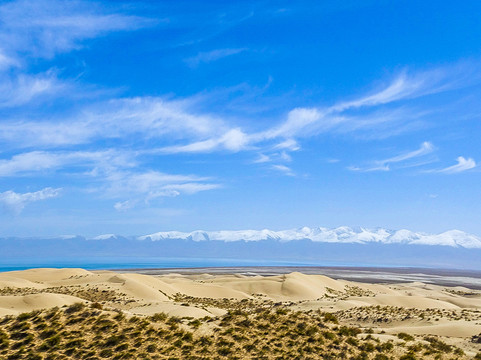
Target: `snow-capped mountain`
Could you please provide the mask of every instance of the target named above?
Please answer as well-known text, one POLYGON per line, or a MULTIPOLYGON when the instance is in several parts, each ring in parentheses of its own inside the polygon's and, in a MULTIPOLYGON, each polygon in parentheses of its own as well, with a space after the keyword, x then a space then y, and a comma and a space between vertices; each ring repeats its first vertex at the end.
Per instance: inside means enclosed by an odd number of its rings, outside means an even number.
POLYGON ((481 238, 477 236, 458 230, 452 230, 437 234, 419 233, 407 230, 403 230, 393 231, 380 228, 376 229, 341 227, 331 229, 322 227, 312 228, 304 227, 297 229, 275 231, 266 229, 262 230, 208 231, 199 230, 191 232, 180 232, 176 231, 162 232, 141 236, 136 239, 141 240, 148 240, 155 241, 171 239, 179 239, 197 241, 222 241, 226 242, 241 241, 250 241, 277 240, 281 242, 285 242, 299 240, 310 240, 314 242, 337 243, 371 243, 421 245, 434 245, 469 248, 481 248, 481 238))
POLYGON ((447 231, 439 234, 429 234, 403 230, 393 231, 380 228, 375 229, 340 227, 331 229, 322 227, 304 228, 277 231, 269 230, 208 231, 180 232, 176 231, 162 232, 138 237, 107 234, 86 238, 82 236, 62 236, 54 238, 0 238, 0 264, 20 263, 22 259, 35 259, 36 263, 52 266, 49 260, 42 264, 41 259, 60 259, 59 263, 53 262, 55 266, 66 263, 82 265, 82 259, 106 259, 114 264, 113 269, 124 261, 130 261, 132 267, 144 266, 155 267, 162 267, 162 261, 154 259, 168 259, 169 263, 184 259, 178 265, 192 264, 189 259, 200 259, 202 264, 212 264, 212 259, 218 259, 222 265, 228 259, 231 263, 238 260, 240 264, 262 265, 271 264, 295 264, 321 266, 369 266, 432 267, 442 269, 465 269, 481 271, 481 238, 458 230, 447 231))

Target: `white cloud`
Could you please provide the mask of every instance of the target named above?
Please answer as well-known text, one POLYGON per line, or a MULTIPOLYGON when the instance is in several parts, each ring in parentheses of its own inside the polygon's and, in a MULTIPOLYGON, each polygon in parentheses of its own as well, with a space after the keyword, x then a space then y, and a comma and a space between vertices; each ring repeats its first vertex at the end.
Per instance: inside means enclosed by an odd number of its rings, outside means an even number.
POLYGON ((2 49, 0 47, 0 71, 2 71, 8 69, 12 67, 15 67, 19 65, 19 62, 12 58, 6 55, 2 49))
POLYGON ((289 111, 285 121, 256 135, 261 139, 272 139, 280 137, 290 138, 299 137, 311 137, 320 133, 333 132, 357 132, 370 129, 376 130, 380 133, 397 133, 391 129, 378 129, 381 124, 409 128, 407 124, 411 123, 426 114, 426 112, 396 105, 396 102, 412 99, 461 87, 474 81, 470 78, 479 78, 467 64, 458 64, 454 66, 410 73, 405 71, 379 90, 371 94, 349 101, 342 101, 329 107, 298 107, 289 111), (383 112, 378 112, 381 107, 383 112))
POLYGON ((136 205, 137 202, 132 200, 128 200, 124 201, 120 201, 115 203, 114 205, 114 209, 120 212, 123 212, 128 210, 132 208, 136 205))
POLYGON ((224 134, 217 138, 211 138, 207 140, 195 142, 187 145, 172 146, 159 149, 159 152, 168 153, 196 153, 211 152, 217 150, 226 150, 236 152, 246 149, 251 140, 249 136, 244 133, 240 128, 235 128, 229 130, 224 134))
POLYGON ((295 174, 291 168, 287 166, 283 165, 272 165, 271 168, 277 171, 279 171, 283 173, 284 175, 291 176, 295 176, 295 174))
POLYGON ((255 163, 264 163, 272 161, 270 157, 266 155, 261 153, 257 159, 252 162, 255 163))
POLYGON ((65 167, 78 166, 85 168, 99 168, 124 167, 130 167, 135 165, 135 161, 131 154, 109 150, 97 151, 86 152, 77 151, 69 152, 54 152, 36 151, 19 154, 14 156, 10 159, 0 159, 0 177, 5 177, 31 174, 44 171, 64 169, 65 167))
POLYGON ((350 166, 346 168, 351 171, 364 172, 384 171, 390 171, 390 169, 389 165, 378 165, 380 166, 375 166, 363 168, 355 166, 350 166))
POLYGON ((16 215, 20 214, 27 204, 33 202, 54 198, 59 196, 61 188, 54 188, 48 187, 41 190, 34 192, 21 193, 17 193, 11 190, 0 193, 0 202, 6 210, 16 215))
POLYGON ((280 158, 285 161, 290 162, 292 161, 292 158, 287 152, 283 151, 280 154, 280 158))
POLYGON ((223 121, 211 116, 189 112, 187 102, 177 101, 168 101, 161 98, 125 98, 101 102, 83 109, 82 112, 70 118, 62 118, 55 121, 3 121, 0 125, 0 139, 14 147, 30 147, 34 146, 51 147, 62 145, 88 144, 99 139, 113 138, 122 139, 131 139, 135 136, 145 140, 162 138, 168 141, 173 141, 183 139, 208 139, 186 147, 185 152, 208 151, 220 145, 234 151, 243 147, 247 138, 240 128, 230 129, 223 121))
POLYGON ((307 127, 312 124, 317 122, 324 117, 324 113, 320 110, 315 108, 297 108, 290 111, 287 116, 287 120, 279 126, 265 132, 265 137, 269 139, 271 138, 284 137, 292 137, 297 135, 307 127))
POLYGON ((378 163, 382 164, 402 162, 410 159, 418 157, 423 156, 430 153, 434 150, 434 146, 429 142, 423 142, 420 148, 416 150, 403 153, 393 157, 382 160, 376 161, 378 163))
MULTIPOLYGON (((368 172, 377 171, 390 171, 390 164, 402 163, 415 158, 422 157, 429 154, 433 152, 434 146, 429 142, 423 142, 419 149, 402 153, 393 157, 381 160, 376 160, 372 162, 370 166, 364 167, 352 166, 348 167, 349 170, 354 171, 368 172)), ((425 163, 424 161, 423 163, 411 164, 413 166, 417 166, 424 165, 425 163)))
MULTIPOLYGON (((125 211, 141 202, 147 203, 154 199, 164 197, 176 197, 184 194, 189 195, 204 191, 213 190, 222 186, 218 183, 211 182, 209 178, 189 175, 168 174, 153 170, 140 172, 135 153, 107 150, 94 152, 52 152, 36 151, 16 155, 9 159, 0 160, 0 177, 24 176, 47 172, 51 172, 60 175, 75 175, 85 180, 91 178, 95 186, 92 186, 89 192, 110 198, 119 199, 127 197, 132 199, 119 201, 113 207, 118 211, 125 211)), ((16 194, 4 193, 10 199, 14 199, 16 194)), ((28 196, 19 199, 29 200, 28 196)), ((19 209, 24 208, 19 205, 19 209)))
POLYGON ((230 56, 241 53, 247 50, 246 48, 227 48, 225 49, 218 49, 207 52, 201 52, 195 56, 186 59, 185 62, 191 67, 195 67, 202 63, 208 63, 230 56))
POLYGON ((133 30, 152 25, 157 23, 150 19, 124 15, 120 13, 104 11, 98 3, 77 1, 41 0, 32 1, 24 0, 3 2, 0 6, 0 42, 9 56, 15 58, 18 53, 27 53, 36 57, 51 57, 58 53, 66 52, 81 47, 84 40, 95 38, 114 31, 120 31, 133 30))
POLYGON ((140 173, 118 170, 120 171, 112 171, 104 180, 104 186, 97 190, 101 192, 103 196, 111 198, 121 198, 130 197, 130 200, 116 202, 114 208, 118 211, 125 211, 133 207, 142 202, 147 204, 152 200, 159 198, 172 197, 176 197, 182 195, 191 195, 196 193, 221 188, 220 184, 210 182, 208 178, 200 177, 192 175, 179 175, 162 173, 157 171, 151 171, 140 173))
POLYGON ((300 147, 297 141, 291 138, 292 139, 287 139, 278 144, 274 145, 273 149, 283 149, 291 151, 296 151, 300 150, 300 147))
POLYGON ((121 171, 116 171, 108 175, 108 179, 110 184, 109 192, 116 196, 123 193, 139 193, 144 194, 164 190, 166 185, 184 183, 199 182, 207 179, 195 176, 166 174, 156 171, 151 171, 140 173, 121 171))
POLYGON ((451 166, 437 171, 438 172, 442 173, 451 174, 462 172, 475 168, 477 165, 475 161, 471 158, 467 158, 467 159, 461 156, 460 155, 457 159, 457 164, 451 166))
POLYGON ((0 107, 10 107, 24 105, 37 98, 49 95, 59 97, 60 94, 72 89, 72 85, 67 82, 59 80, 54 72, 50 71, 45 73, 33 75, 29 75, 21 74, 12 78, 1 77, 0 90, 0 107))
POLYGON ((374 106, 388 103, 412 96, 426 85, 432 85, 430 84, 426 84, 426 79, 424 79, 424 74, 419 74, 421 75, 408 78, 405 72, 400 75, 396 78, 386 87, 380 91, 362 98, 352 101, 340 103, 332 107, 330 111, 339 112, 344 111, 348 109, 369 106, 374 106))

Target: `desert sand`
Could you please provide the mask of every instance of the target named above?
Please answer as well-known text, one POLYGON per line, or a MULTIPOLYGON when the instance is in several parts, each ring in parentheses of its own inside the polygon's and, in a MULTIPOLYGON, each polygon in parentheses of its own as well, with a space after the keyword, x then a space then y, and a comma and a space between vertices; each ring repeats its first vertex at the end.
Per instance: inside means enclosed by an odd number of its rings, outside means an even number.
MULTIPOLYGON (((147 318, 159 313, 182 319, 211 319, 209 324, 191 330, 195 336, 209 334, 232 310, 252 306, 280 309, 306 315, 331 313, 336 319, 337 326, 355 327, 380 341, 402 342, 408 347, 409 341, 426 343, 427 336, 433 336, 441 342, 460 350, 454 358, 474 358, 481 350, 481 344, 476 342, 477 335, 481 333, 481 291, 460 287, 448 287, 417 282, 398 284, 371 284, 332 279, 321 275, 308 275, 297 272, 272 276, 221 275, 201 274, 182 275, 178 274, 150 275, 104 271, 88 271, 81 269, 34 269, 30 270, 0 273, 0 317, 12 318, 23 313, 46 309, 68 307, 81 302, 87 307, 93 304, 102 311, 120 313, 127 318, 134 317, 147 318), (402 340, 401 332, 413 336, 413 340, 402 340)), ((394 352, 390 356, 396 358, 402 352, 394 352)), ((429 354, 420 358, 428 358, 429 354)))

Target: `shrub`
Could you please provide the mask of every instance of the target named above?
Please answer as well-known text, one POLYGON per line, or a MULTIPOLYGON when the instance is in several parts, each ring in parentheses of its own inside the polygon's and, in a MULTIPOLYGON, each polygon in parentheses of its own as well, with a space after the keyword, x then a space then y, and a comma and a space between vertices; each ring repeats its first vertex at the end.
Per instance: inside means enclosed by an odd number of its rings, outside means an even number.
POLYGON ((366 342, 361 344, 357 347, 361 350, 365 352, 373 352, 375 350, 375 346, 371 343, 370 342, 366 342))
POLYGON ((121 344, 115 348, 116 353, 117 352, 127 350, 129 348, 129 344, 127 343, 123 343, 121 344))
POLYGON ((335 340, 336 338, 335 334, 331 332, 327 331, 323 331, 322 334, 323 337, 328 340, 335 340))
POLYGON ((406 354, 400 357, 400 360, 417 360, 417 358, 413 355, 415 354, 409 353, 406 354))
POLYGON ((355 336, 361 333, 361 331, 359 328, 342 326, 338 331, 338 334, 342 336, 355 336))
POLYGON ((352 346, 357 346, 359 342, 358 339, 351 337, 350 337, 346 339, 346 343, 352 346))
POLYGON ((200 336, 202 337, 198 338, 197 343, 198 343, 203 346, 210 345, 212 344, 212 340, 208 337, 204 336, 200 336))
POLYGON ((46 344, 50 347, 54 347, 60 344, 61 340, 61 339, 59 335, 56 335, 51 337, 46 340, 46 344))
POLYGON ((397 337, 400 339, 407 342, 408 341, 413 341, 414 339, 414 337, 406 333, 402 332, 400 333, 399 334, 398 332, 397 337))
POLYGON ((156 347, 154 344, 151 344, 147 346, 146 351, 150 353, 151 353, 155 352, 157 348, 156 347))
POLYGON ((195 320, 189 322, 189 325, 195 329, 197 329, 202 324, 200 320, 199 319, 195 319, 195 320))
POLYGON ((230 348, 226 347, 222 347, 217 350, 217 351, 219 355, 224 356, 228 356, 232 352, 230 348))
POLYGON ((164 313, 157 313, 151 316, 151 320, 155 322, 162 322, 166 321, 168 316, 164 313))
POLYGON ((431 348, 443 352, 448 353, 452 351, 452 346, 449 345, 445 343, 440 340, 433 337, 425 337, 424 339, 430 343, 431 348))
POLYGON ((90 307, 94 309, 102 310, 103 307, 102 304, 98 303, 99 302, 95 302, 91 304, 90 307))
POLYGON ((392 351, 394 347, 393 343, 391 342, 386 342, 381 344, 377 346, 376 345, 377 350, 382 352, 387 351, 392 351))
POLYGON ((83 303, 78 302, 71 305, 65 310, 65 313, 69 314, 81 311, 82 310, 85 308, 85 304, 83 303))
POLYGON ((335 324, 338 324, 338 320, 336 316, 331 313, 327 312, 325 314, 324 312, 323 318, 325 322, 331 322, 335 324))
POLYGON ((17 316, 17 321, 22 321, 33 318, 39 314, 39 311, 31 311, 33 312, 22 313, 17 316))
POLYGON ((99 356, 104 357, 102 358, 107 358, 112 356, 113 354, 112 350, 110 349, 104 349, 100 351, 99 356))

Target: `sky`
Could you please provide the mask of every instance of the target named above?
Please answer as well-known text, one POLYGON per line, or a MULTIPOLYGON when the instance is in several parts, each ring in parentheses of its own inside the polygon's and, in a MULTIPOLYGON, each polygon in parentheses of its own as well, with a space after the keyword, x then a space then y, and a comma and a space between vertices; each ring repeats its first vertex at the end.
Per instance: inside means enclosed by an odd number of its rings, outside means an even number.
POLYGON ((299 1, 156 1, 35 1, 0 1, 0 236, 53 236, 71 234, 91 236, 107 233, 138 235, 171 230, 289 229, 303 226, 389 228, 438 233, 454 228, 481 236, 481 101, 481 1, 299 1))

